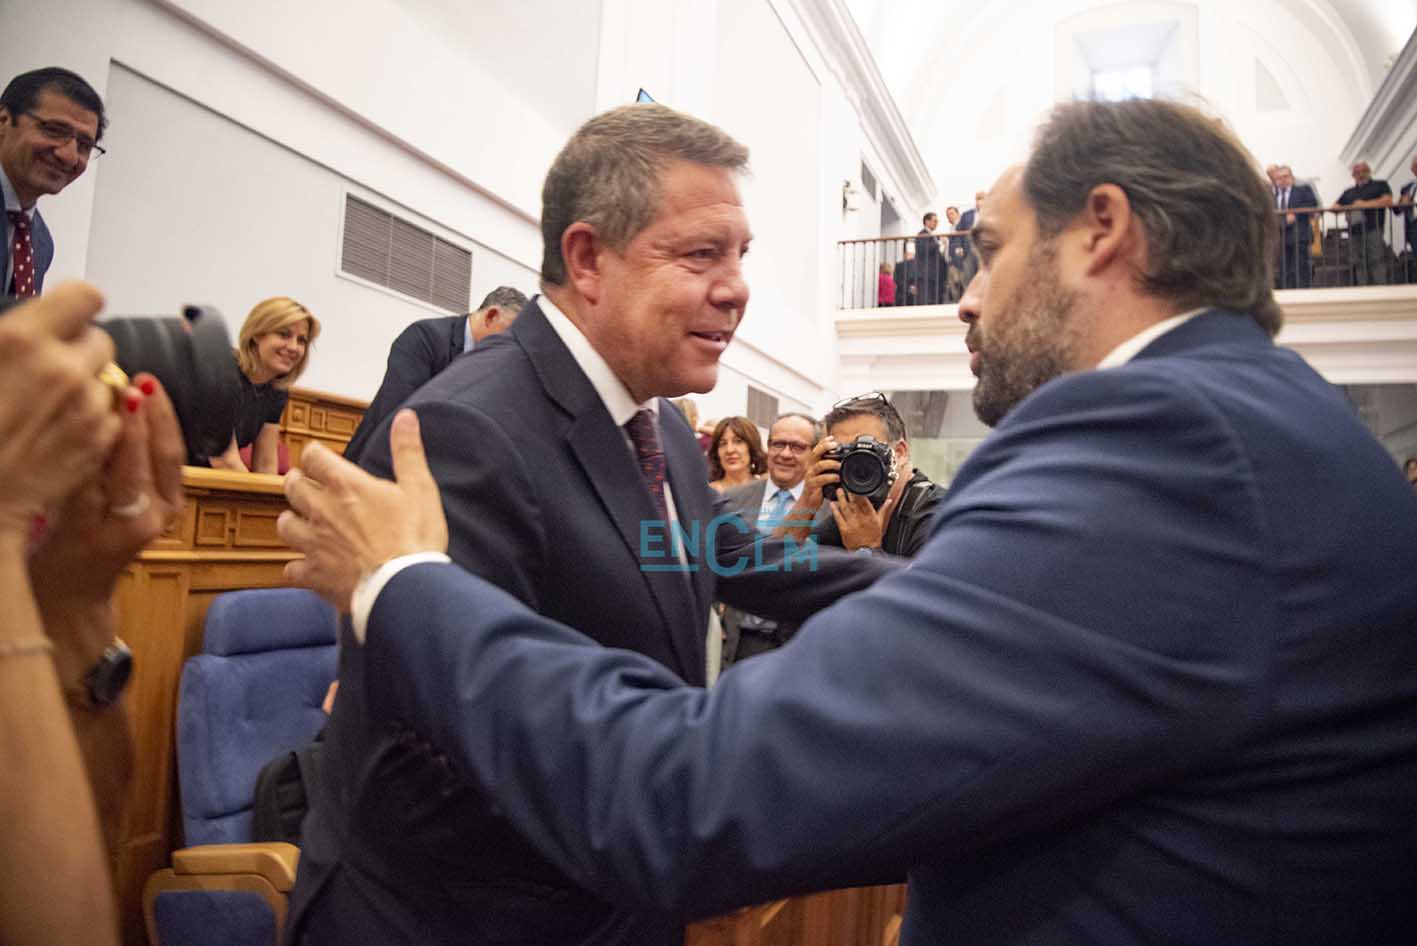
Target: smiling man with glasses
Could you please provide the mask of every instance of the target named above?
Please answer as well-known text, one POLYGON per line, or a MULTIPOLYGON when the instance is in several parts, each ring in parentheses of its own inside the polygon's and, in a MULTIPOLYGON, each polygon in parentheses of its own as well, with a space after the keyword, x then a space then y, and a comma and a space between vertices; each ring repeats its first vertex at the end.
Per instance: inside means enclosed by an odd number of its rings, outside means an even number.
POLYGON ((54 252, 54 242, 36 206, 40 196, 57 194, 84 173, 90 161, 104 150, 97 144, 107 123, 102 102, 96 91, 79 75, 56 66, 24 73, 11 80, 0 97, 0 182, 5 204, 5 239, 0 255, 5 277, 0 294, 24 297, 39 295, 54 252))

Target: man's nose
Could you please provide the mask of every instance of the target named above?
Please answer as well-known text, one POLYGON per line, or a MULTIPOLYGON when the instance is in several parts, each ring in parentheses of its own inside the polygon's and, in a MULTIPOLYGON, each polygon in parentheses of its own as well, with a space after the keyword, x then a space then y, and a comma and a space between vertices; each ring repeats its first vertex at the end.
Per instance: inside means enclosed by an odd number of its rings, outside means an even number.
POLYGON ((712 302, 717 306, 735 308, 742 315, 751 294, 743 273, 741 261, 731 265, 730 271, 715 284, 712 294, 712 302))
POLYGON ((967 286, 958 306, 958 315, 961 321, 967 324, 971 324, 979 317, 979 309, 982 297, 983 281, 980 274, 976 273, 967 286))

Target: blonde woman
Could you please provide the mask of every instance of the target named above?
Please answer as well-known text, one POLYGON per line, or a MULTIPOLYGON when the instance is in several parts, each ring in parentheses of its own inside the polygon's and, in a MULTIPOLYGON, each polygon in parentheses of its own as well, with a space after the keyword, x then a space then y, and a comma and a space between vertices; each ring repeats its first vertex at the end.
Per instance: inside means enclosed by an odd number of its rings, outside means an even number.
POLYGON ((287 297, 273 297, 257 304, 248 315, 241 329, 235 354, 240 370, 241 391, 233 437, 224 453, 210 458, 211 467, 244 471, 249 469, 240 452, 244 447, 251 446, 249 470, 253 472, 278 473, 279 421, 288 398, 288 391, 306 368, 310 347, 320 333, 320 323, 303 305, 287 297))

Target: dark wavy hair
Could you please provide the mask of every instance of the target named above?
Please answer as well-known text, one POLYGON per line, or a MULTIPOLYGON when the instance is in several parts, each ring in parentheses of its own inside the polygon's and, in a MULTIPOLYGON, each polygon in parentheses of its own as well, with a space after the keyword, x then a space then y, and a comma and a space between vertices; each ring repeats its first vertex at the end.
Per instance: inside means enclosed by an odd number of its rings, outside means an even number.
POLYGON ((1036 213, 1042 238, 1054 238, 1081 211, 1093 187, 1109 183, 1121 187, 1142 223, 1148 245, 1148 270, 1137 277, 1145 292, 1171 301, 1178 311, 1213 304, 1249 314, 1271 335, 1277 334, 1283 317, 1272 291, 1276 233, 1272 192, 1254 159, 1222 123, 1196 108, 1172 102, 1139 99, 1115 103, 1075 102, 1057 106, 1039 132, 1024 174, 1023 190, 1036 213))
POLYGON ((727 430, 732 429, 735 434, 749 446, 750 473, 758 476, 767 470, 767 458, 757 426, 749 418, 741 416, 730 416, 719 421, 715 428, 708 450, 709 478, 711 482, 722 479, 725 475, 718 453, 721 442, 727 430))

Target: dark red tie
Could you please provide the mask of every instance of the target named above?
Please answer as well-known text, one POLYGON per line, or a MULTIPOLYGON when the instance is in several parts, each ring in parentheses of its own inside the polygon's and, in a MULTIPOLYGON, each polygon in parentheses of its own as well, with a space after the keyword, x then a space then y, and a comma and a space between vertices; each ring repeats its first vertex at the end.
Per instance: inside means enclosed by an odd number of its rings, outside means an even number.
POLYGON ((655 415, 648 408, 637 412, 624 427, 633 445, 643 479, 651 494, 662 521, 667 523, 668 517, 664 487, 666 472, 666 461, 658 440, 655 415))
POLYGON ((20 298, 32 297, 35 293, 35 278, 31 238, 30 220, 22 211, 9 211, 8 214, 14 229, 10 250, 13 274, 12 279, 13 295, 20 298))

